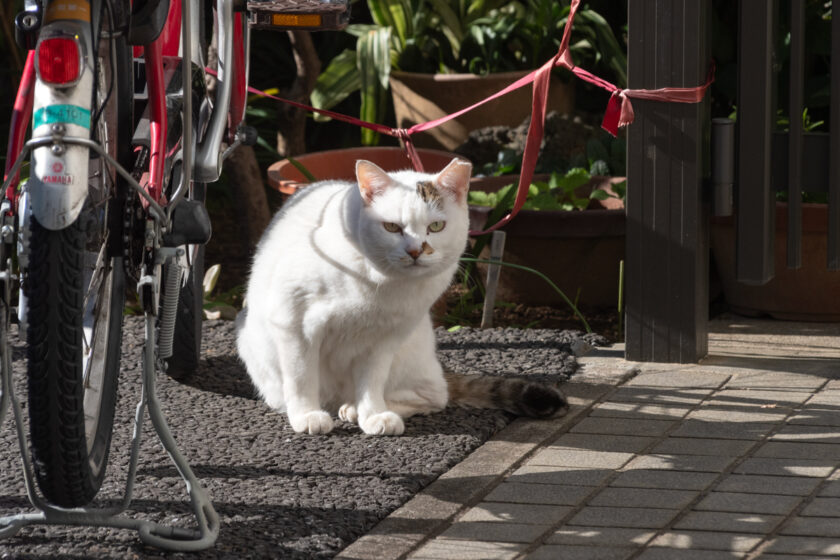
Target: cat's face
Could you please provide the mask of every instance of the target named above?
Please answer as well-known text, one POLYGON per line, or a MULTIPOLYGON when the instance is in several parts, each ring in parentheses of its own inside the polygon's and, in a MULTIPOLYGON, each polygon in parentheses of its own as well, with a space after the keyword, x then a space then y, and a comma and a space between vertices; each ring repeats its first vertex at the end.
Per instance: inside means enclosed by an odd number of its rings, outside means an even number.
POLYGON ((374 164, 363 160, 357 162, 356 170, 360 193, 364 204, 360 226, 360 242, 367 258, 381 271, 389 276, 400 275, 419 276, 441 272, 459 258, 466 245, 469 219, 466 199, 472 166, 464 160, 454 159, 445 169, 435 175, 406 171, 388 174, 374 164))

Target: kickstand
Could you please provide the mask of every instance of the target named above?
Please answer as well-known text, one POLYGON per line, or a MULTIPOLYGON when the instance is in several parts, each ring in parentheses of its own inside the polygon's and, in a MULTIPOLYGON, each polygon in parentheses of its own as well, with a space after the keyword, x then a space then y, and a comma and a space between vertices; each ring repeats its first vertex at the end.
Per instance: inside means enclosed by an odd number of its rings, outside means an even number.
POLYGON ((197 551, 212 547, 219 533, 219 518, 212 504, 184 457, 179 451, 161 410, 155 389, 155 318, 148 311, 145 316, 145 336, 142 391, 136 410, 127 482, 121 504, 112 508, 59 508, 48 503, 37 494, 34 473, 29 455, 20 405, 13 390, 11 363, 11 349, 8 339, 10 321, 9 296, 10 280, 8 270, 0 272, 0 282, 5 289, 0 330, 0 364, 2 379, 0 390, 0 426, 10 403, 14 414, 28 497, 31 503, 38 511, 0 518, 0 539, 11 537, 28 525, 59 525, 111 527, 137 530, 142 541, 149 545, 172 551, 197 551), (147 407, 155 432, 186 484, 197 524, 196 528, 174 527, 145 520, 120 516, 130 505, 138 460, 144 412, 147 407))

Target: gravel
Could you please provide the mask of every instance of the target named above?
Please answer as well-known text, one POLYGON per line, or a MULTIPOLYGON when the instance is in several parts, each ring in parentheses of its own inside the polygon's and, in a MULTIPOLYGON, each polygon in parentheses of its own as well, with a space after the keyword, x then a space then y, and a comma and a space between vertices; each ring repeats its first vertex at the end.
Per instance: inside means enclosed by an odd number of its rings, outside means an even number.
MULTIPOLYGON (((0 558, 270 558, 331 558, 510 422, 511 416, 497 411, 449 408, 439 414, 408 419, 404 436, 388 438, 366 436, 354 425, 339 422, 333 432, 322 437, 293 434, 285 418, 259 402, 235 351, 233 322, 206 321, 203 334, 203 357, 196 375, 186 383, 175 382, 164 375, 158 375, 158 395, 178 444, 211 497, 222 522, 220 536, 213 549, 194 555, 165 553, 141 544, 135 531, 39 526, 23 529, 17 536, 0 542, 0 558)), ((463 328, 455 332, 438 331, 440 356, 445 366, 457 372, 527 376, 552 382, 566 381, 578 366, 569 348, 583 340, 594 346, 604 341, 599 337, 571 331, 463 328)), ((127 514, 188 527, 192 521, 184 485, 157 440, 147 418, 132 508, 127 514)), ((134 408, 139 398, 143 328, 142 319, 128 316, 125 323, 120 394, 109 472, 97 503, 108 505, 119 498, 124 487, 134 408)), ((11 413, 0 431, 0 516, 28 510, 11 413)), ((25 408, 24 348, 13 334, 15 389, 25 408)))

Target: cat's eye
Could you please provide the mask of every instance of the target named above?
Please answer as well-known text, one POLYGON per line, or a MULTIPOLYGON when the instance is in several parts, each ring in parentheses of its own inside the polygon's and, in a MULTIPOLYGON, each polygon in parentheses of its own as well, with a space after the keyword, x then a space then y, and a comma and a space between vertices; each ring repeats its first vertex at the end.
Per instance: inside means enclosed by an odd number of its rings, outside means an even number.
POLYGON ((436 221, 431 223, 428 227, 428 231, 432 233, 436 233, 441 231, 445 228, 446 222, 444 221, 436 221))
POLYGON ((398 233, 402 231, 402 227, 397 224, 392 222, 383 222, 382 224, 385 230, 392 233, 398 233))

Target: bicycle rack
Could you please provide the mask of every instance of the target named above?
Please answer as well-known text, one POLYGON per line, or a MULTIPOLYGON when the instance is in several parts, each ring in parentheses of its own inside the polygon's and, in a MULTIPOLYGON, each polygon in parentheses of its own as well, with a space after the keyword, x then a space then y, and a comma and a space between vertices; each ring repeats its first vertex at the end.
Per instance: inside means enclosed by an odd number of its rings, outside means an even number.
MULTIPOLYGON (((60 508, 46 502, 37 492, 34 473, 29 455, 21 408, 13 389, 11 350, 8 338, 11 315, 10 302, 12 279, 10 264, 4 260, 0 276, 0 308, 0 374, 2 381, 0 388, 0 426, 3 422, 10 404, 14 416, 28 497, 36 512, 24 513, 0 518, 0 540, 14 536, 26 525, 62 525, 108 527, 137 530, 143 543, 163 549, 175 551, 196 551, 208 548, 216 542, 220 525, 219 518, 209 498, 185 458, 178 449, 160 406, 155 389, 156 362, 155 357, 155 319, 151 313, 146 312, 141 397, 136 409, 126 487, 120 505, 110 508, 60 508), (160 441, 185 483, 197 525, 195 529, 171 526, 121 515, 130 506, 139 456, 144 413, 147 408, 153 426, 160 441)), ((83 144, 96 151, 110 163, 128 181, 129 185, 150 202, 149 212, 165 223, 165 212, 120 165, 95 143, 87 139, 62 137, 59 141, 83 144)), ((32 148, 56 141, 55 136, 29 140, 8 175, 11 179, 32 148)), ((7 235, 13 235, 13 228, 4 223, 0 229, 0 244, 5 244, 7 235)), ((143 276, 138 287, 153 281, 151 277, 143 276)), ((5 193, 8 179, 1 188, 5 193)))

